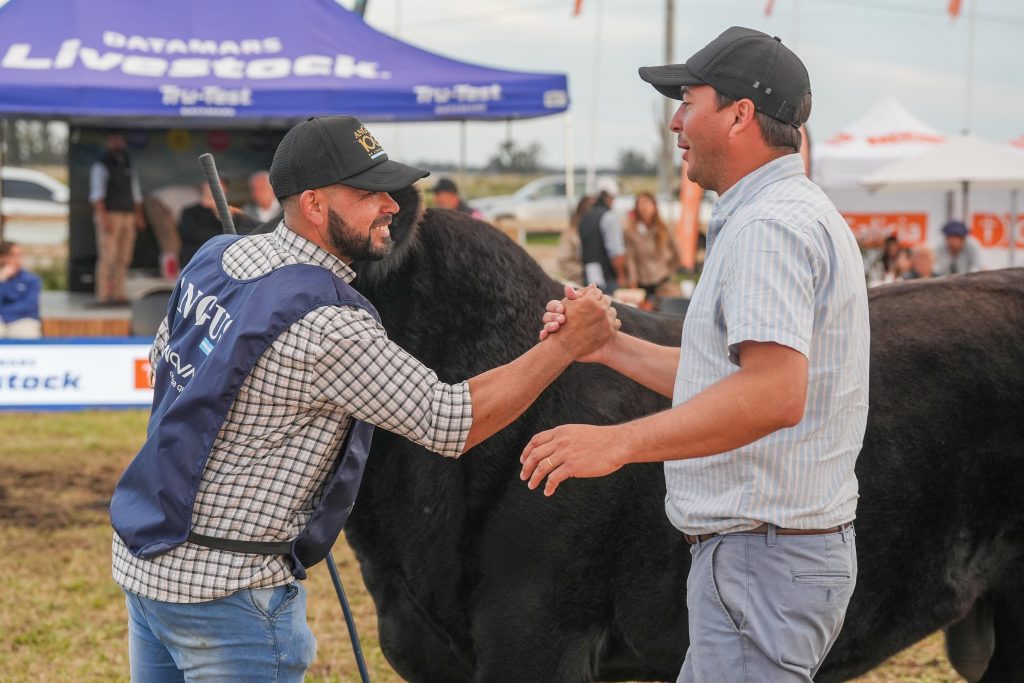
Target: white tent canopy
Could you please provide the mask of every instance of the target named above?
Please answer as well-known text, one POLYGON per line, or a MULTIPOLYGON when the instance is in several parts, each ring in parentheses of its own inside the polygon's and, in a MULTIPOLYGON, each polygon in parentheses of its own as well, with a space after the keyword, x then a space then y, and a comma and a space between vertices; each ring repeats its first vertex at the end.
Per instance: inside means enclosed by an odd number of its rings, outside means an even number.
POLYGON ((1010 190, 1008 222, 1008 264, 1013 267, 1020 229, 1017 199, 1019 188, 1024 188, 1024 158, 1010 147, 997 144, 973 135, 965 135, 950 139, 915 157, 896 162, 865 177, 864 184, 873 189, 902 191, 925 190, 950 190, 961 189, 963 193, 963 217, 968 221, 967 198, 969 188, 994 189, 1006 188, 1010 190))
POLYGON ((844 128, 834 136, 814 146, 813 173, 816 182, 827 189, 858 186, 865 175, 897 160, 915 156, 943 141, 944 135, 914 115, 894 97, 890 96, 879 101, 860 119, 844 128))
POLYGON ((967 135, 951 138, 916 156, 898 161, 864 177, 862 182, 872 189, 911 190, 960 190, 966 183, 979 188, 1024 188, 1024 158, 1005 145, 1000 145, 974 135, 967 135))

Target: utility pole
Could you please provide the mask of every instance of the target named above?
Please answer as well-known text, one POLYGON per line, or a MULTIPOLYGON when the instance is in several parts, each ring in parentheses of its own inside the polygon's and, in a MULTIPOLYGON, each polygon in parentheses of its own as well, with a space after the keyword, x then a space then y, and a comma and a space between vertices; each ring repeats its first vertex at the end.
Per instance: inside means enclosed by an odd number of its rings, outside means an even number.
MULTIPOLYGON (((673 152, 673 135, 669 129, 669 123, 673 114, 673 100, 662 98, 661 136, 661 149, 659 167, 659 193, 667 196, 671 191, 671 183, 674 177, 673 152)), ((673 64, 674 22, 674 0, 666 0, 665 33, 665 64, 673 64)))

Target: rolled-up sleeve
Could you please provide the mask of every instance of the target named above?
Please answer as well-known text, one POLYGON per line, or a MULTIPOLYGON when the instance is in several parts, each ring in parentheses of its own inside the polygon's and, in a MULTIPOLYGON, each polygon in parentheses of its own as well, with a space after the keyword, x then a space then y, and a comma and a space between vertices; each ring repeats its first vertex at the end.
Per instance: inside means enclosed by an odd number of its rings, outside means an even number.
POLYGON ((808 357, 814 322, 815 282, 821 261, 803 234, 797 230, 777 221, 761 220, 742 225, 731 247, 723 288, 722 312, 726 328, 729 360, 739 366, 738 345, 747 341, 779 343, 808 357))
POLYGON ((626 250, 623 231, 622 227, 618 219, 612 211, 607 211, 602 215, 599 225, 603 238, 606 251, 611 258, 626 254, 626 250))
POLYGON ((440 381, 436 373, 388 338, 384 329, 364 310, 347 308, 339 318, 338 324, 325 331, 315 365, 312 392, 314 398, 331 402, 356 418, 405 437, 441 455, 456 457, 462 453, 472 422, 472 405, 468 382, 449 384, 440 381))
POLYGON ((109 175, 106 167, 101 162, 94 162, 90 170, 90 185, 89 202, 94 203, 106 198, 106 186, 109 175))

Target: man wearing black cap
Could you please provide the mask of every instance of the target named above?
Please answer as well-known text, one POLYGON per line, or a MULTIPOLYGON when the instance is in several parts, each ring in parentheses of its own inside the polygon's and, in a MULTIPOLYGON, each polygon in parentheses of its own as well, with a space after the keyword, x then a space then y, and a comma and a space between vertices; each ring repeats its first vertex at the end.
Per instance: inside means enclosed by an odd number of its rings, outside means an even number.
MULTIPOLYGON (((632 462, 665 461, 667 515, 689 544, 692 558, 687 593, 689 645, 679 681, 812 681, 840 630, 857 575, 853 522, 857 498, 856 459, 862 444, 867 413, 869 337, 867 303, 859 251, 852 232, 830 201, 804 174, 800 130, 812 107, 809 80, 802 62, 777 39, 750 29, 733 26, 682 64, 642 68, 639 75, 663 94, 683 101, 671 122, 691 179, 720 195, 709 224, 707 260, 687 312, 680 349, 659 346, 619 333, 587 361, 600 362, 673 399, 672 410, 617 426, 568 425, 536 435, 523 453, 523 478, 534 488, 545 479, 548 496, 567 478, 601 476, 632 462)), ((541 338, 559 330, 563 303, 550 302, 541 338)))
POLYGON ((305 621, 305 594, 298 580, 330 550, 354 504, 374 425, 399 434, 442 455, 456 457, 513 421, 570 362, 606 341, 619 325, 605 297, 592 288, 570 303, 570 333, 564 340, 540 343, 514 362, 451 386, 388 338, 372 305, 350 286, 352 260, 385 258, 393 247, 388 225, 399 207, 388 193, 408 187, 427 172, 390 160, 376 138, 355 118, 336 116, 306 120, 289 131, 276 151, 269 177, 284 210, 284 220, 270 235, 218 236, 204 244, 181 275, 150 355, 155 372, 155 396, 147 440, 118 483, 111 504, 114 579, 124 588, 130 620, 129 644, 133 680, 301 681, 315 654, 315 640, 305 621))
POLYGON ((463 200, 459 194, 457 186, 454 181, 449 178, 440 178, 436 184, 431 190, 434 195, 435 204, 440 208, 448 209, 458 211, 479 219, 483 218, 482 213, 472 207, 463 200))
POLYGON ((966 225, 962 222, 954 220, 946 223, 941 230, 944 236, 943 243, 936 248, 934 268, 936 275, 948 275, 978 271, 982 268, 980 261, 981 257, 980 248, 976 240, 970 235, 966 225))

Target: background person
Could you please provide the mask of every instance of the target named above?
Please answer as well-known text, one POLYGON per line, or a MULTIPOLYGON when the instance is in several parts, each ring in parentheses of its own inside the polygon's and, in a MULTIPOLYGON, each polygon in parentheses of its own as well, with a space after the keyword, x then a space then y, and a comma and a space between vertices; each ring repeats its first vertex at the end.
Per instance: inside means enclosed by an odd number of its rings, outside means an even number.
POLYGON ((41 325, 39 309, 39 300, 42 284, 39 277, 23 268, 23 254, 20 246, 12 242, 0 242, 0 339, 36 339, 41 337, 41 325))
POLYGON ((628 286, 632 288, 644 288, 648 298, 657 308, 657 300, 666 296, 679 296, 680 290, 673 278, 679 267, 679 252, 674 239, 660 215, 655 197, 650 193, 644 192, 637 195, 633 212, 627 220, 624 235, 626 250, 626 269, 628 286))
POLYGON ((143 199, 137 172, 127 151, 124 134, 109 131, 105 138, 105 153, 91 168, 89 200, 93 208, 96 233, 97 260, 95 274, 95 297, 98 304, 126 304, 125 281, 133 258, 136 234, 145 227, 142 205, 143 199))
POLYGON ((562 277, 566 280, 573 283, 580 283, 584 282, 580 239, 579 234, 579 223, 582 217, 593 205, 595 198, 589 195, 585 195, 579 199, 565 231, 560 235, 558 249, 557 265, 562 277))
POLYGON ((250 202, 242 208, 245 214, 259 223, 263 223, 275 217, 281 210, 280 204, 274 194, 269 178, 269 171, 259 171, 250 175, 248 180, 250 192, 250 202))
POLYGON ((441 177, 431 191, 434 196, 434 202, 437 207, 461 212, 479 220, 483 220, 483 214, 465 202, 459 194, 457 186, 454 181, 449 178, 441 177))
MULTIPOLYGON (((604 476, 631 462, 665 462, 667 516, 692 546, 687 595, 690 643, 678 681, 812 681, 840 631, 858 571, 853 527, 858 491, 855 463, 863 441, 868 406, 869 318, 861 255, 852 231, 825 194, 805 176, 799 129, 811 112, 811 90, 806 68, 777 38, 747 28, 731 27, 683 64, 642 68, 639 75, 666 96, 683 100, 671 122, 691 180, 720 194, 709 223, 707 260, 687 312, 680 348, 663 347, 620 333, 587 360, 599 362, 674 400, 671 410, 618 426, 566 425, 535 435, 522 454, 522 477, 551 496, 567 478, 604 476)), ((560 302, 550 302, 541 339, 556 331, 563 319, 560 302)))
POLYGON ((598 187, 598 192, 593 205, 581 218, 579 228, 584 279, 586 284, 595 284, 610 295, 626 281, 626 252, 622 227, 618 219, 611 210, 615 198, 618 194, 618 185, 609 179, 602 179, 598 187))
POLYGON ((203 246, 178 278, 168 315, 159 328, 150 356, 156 377, 154 407, 145 444, 120 479, 111 502, 113 578, 124 590, 129 619, 129 649, 132 680, 301 681, 315 654, 315 640, 306 621, 305 591, 297 580, 305 578, 303 538, 324 553, 305 560, 310 565, 329 551, 351 508, 368 452, 372 425, 397 433, 441 455, 457 457, 515 420, 573 360, 594 351, 619 325, 606 297, 592 287, 568 305, 573 320, 563 339, 541 342, 514 361, 457 384, 448 384, 389 338, 371 305, 348 284, 355 278, 352 261, 385 259, 393 247, 389 226, 399 207, 388 193, 408 187, 428 173, 388 159, 379 143, 355 117, 332 116, 305 120, 285 134, 271 166, 272 185, 284 208, 284 219, 271 234, 217 238, 203 246))
POLYGON ((899 239, 894 235, 889 235, 885 240, 883 247, 878 255, 872 262, 867 272, 867 285, 871 287, 895 281, 898 277, 898 263, 900 248, 899 239))
MULTIPOLYGON (((212 238, 223 233, 223 227, 219 217, 214 199, 208 183, 204 182, 199 185, 201 196, 199 202, 183 209, 181 215, 178 226, 178 231, 181 243, 179 262, 182 269, 190 262, 202 245, 212 238)), ((228 188, 228 181, 220 176, 220 182, 226 196, 228 188)), ((238 210, 232 207, 232 212, 238 215, 238 210)))
POLYGON ((923 244, 916 247, 913 251, 911 257, 911 268, 901 276, 905 280, 921 279, 925 279, 933 277, 934 254, 929 246, 923 244))
POLYGON ((935 249, 935 262, 934 269, 936 275, 949 275, 962 273, 975 272, 981 269, 981 253, 980 246, 973 236, 970 236, 967 226, 961 221, 950 221, 943 226, 942 231, 945 240, 935 249))

